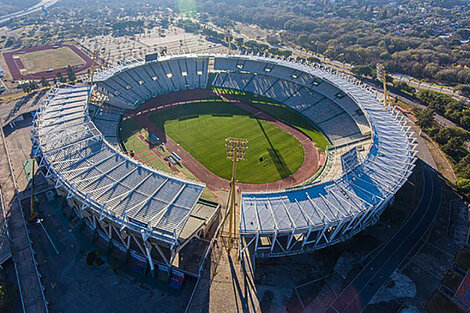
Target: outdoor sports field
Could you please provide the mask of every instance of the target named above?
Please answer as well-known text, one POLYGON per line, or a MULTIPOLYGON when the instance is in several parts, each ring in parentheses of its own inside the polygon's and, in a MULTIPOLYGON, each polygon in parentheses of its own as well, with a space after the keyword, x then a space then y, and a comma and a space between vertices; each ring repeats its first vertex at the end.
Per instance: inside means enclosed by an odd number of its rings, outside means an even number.
POLYGON ((73 66, 81 64, 85 65, 85 61, 78 56, 77 54, 67 47, 59 47, 61 48, 35 51, 22 54, 18 54, 18 56, 25 68, 27 73, 34 73, 41 72, 45 71, 49 69, 59 69, 69 65, 73 66))
MULTIPOLYGON (((149 117, 151 123, 179 145, 205 167, 217 176, 227 179, 231 179, 231 161, 226 159, 225 138, 230 137, 248 139, 248 147, 245 161, 239 161, 237 169, 237 179, 244 183, 264 183, 276 181, 290 176, 300 168, 304 160, 304 151, 301 143, 291 134, 270 122, 256 117, 238 105, 220 98, 199 100, 151 113, 149 117)), ((267 106, 263 111, 267 112, 273 116, 280 114, 297 124, 292 126, 299 129, 314 141, 322 151, 328 143, 325 138, 312 124, 289 111, 290 115, 283 111, 289 109, 278 104, 260 101, 259 106, 267 106)), ((148 137, 148 133, 140 129, 136 122, 130 119, 125 119, 121 125, 121 137, 127 150, 139 151, 143 150, 142 142, 135 133, 140 131, 140 138, 148 137)), ((169 171, 165 163, 151 157, 150 165, 162 170, 169 171)), ((245 95, 244 103, 249 103, 250 96, 245 95)), ((187 174, 187 178, 194 178, 187 174)))
POLYGON ((59 44, 55 45, 45 45, 5 52, 2 54, 8 66, 9 71, 13 80, 30 79, 41 79, 42 77, 49 78, 56 77, 58 72, 65 76, 66 72, 66 67, 70 65, 75 72, 83 72, 91 66, 92 60, 89 56, 77 47, 70 44, 59 44))

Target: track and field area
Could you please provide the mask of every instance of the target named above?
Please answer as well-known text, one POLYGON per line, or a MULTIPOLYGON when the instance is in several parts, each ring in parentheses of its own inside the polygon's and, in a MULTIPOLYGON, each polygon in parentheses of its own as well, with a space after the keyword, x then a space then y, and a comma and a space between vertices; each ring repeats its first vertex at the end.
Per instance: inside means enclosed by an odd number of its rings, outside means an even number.
POLYGON ((34 73, 46 71, 49 69, 57 69, 69 66, 85 65, 85 61, 78 56, 77 54, 67 47, 61 47, 56 49, 51 49, 36 51, 23 54, 18 54, 17 56, 21 61, 24 66, 24 74, 34 73))
POLYGON ((60 44, 58 45, 47 45, 28 48, 3 53, 3 56, 8 66, 9 71, 13 80, 32 79, 40 80, 42 77, 49 78, 57 77, 57 71, 66 76, 66 68, 69 64, 76 73, 86 71, 92 64, 92 59, 80 49, 73 45, 67 44, 60 44))
POLYGON ((123 119, 120 126, 120 135, 123 143, 128 151, 134 150, 134 158, 157 169, 172 173, 183 178, 196 179, 205 182, 211 190, 227 188, 231 174, 231 165, 225 154, 225 137, 242 137, 248 128, 253 126, 253 139, 249 140, 248 156, 256 166, 255 172, 241 169, 245 161, 239 163, 238 174, 249 176, 247 180, 240 176, 238 186, 245 191, 277 190, 294 186, 306 181, 314 175, 325 162, 325 155, 306 133, 240 100, 227 95, 222 95, 210 89, 197 89, 175 92, 151 99, 137 109, 128 113, 123 119), (214 140, 218 135, 221 142, 217 146, 219 156, 216 161, 221 169, 217 170, 210 167, 216 158, 203 160, 199 159, 197 143, 198 138, 204 139, 208 146, 203 149, 215 146, 214 140), (164 149, 158 145, 151 145, 148 137, 154 133, 164 145, 164 149), (179 165, 171 162, 167 159, 173 152, 178 154, 182 160, 179 165), (293 154, 279 142, 279 138, 294 146, 297 152, 293 154), (264 151, 258 150, 256 142, 264 138, 264 151), (221 135, 217 134, 216 128, 226 128, 229 133, 221 135), (215 127, 214 120, 226 121, 219 127, 215 127), (207 128, 207 134, 200 134, 199 127, 207 128), (239 121, 228 126, 227 121, 235 118, 239 121), (183 145, 186 140, 196 147, 183 145), (271 138, 273 128, 275 145, 271 138), (181 135, 181 129, 186 133, 181 135), (237 130, 240 124, 241 131, 237 130))
MULTIPOLYGON (((194 157, 205 167, 218 176, 227 179, 231 179, 231 162, 226 159, 225 142, 226 137, 240 137, 248 140, 249 146, 246 154, 247 160, 239 163, 237 169, 237 177, 240 182, 249 183, 263 183, 275 181, 288 177, 299 169, 304 159, 304 152, 300 143, 295 137, 264 120, 251 117, 249 112, 244 110, 237 105, 219 100, 204 101, 181 105, 170 109, 151 114, 150 121, 194 157)), ((131 142, 127 140, 128 149, 132 147, 131 142)), ((124 123, 123 133, 129 133, 125 129, 126 123, 124 123)))

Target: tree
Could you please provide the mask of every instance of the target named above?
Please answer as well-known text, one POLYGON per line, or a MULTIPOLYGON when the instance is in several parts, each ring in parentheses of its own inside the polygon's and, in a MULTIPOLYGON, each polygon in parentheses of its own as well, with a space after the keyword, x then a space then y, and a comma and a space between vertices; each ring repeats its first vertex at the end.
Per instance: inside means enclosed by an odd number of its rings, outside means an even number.
POLYGON ((460 118, 460 122, 461 126, 465 129, 470 130, 470 115, 465 115, 460 118))
POLYGON ((458 178, 456 182, 457 188, 457 190, 467 198, 467 199, 470 198, 470 179, 460 178, 458 178))
POLYGON ((49 83, 47 79, 43 76, 42 75, 40 82, 40 84, 44 87, 48 87, 49 85, 49 83))
POLYGON ((373 70, 371 66, 367 65, 359 65, 353 67, 352 72, 354 74, 361 77, 371 77, 373 74, 373 70))
POLYGON ((453 137, 455 138, 450 138, 450 140, 445 144, 441 146, 443 152, 444 152, 456 161, 460 161, 460 160, 464 155, 465 157, 465 151, 463 151, 463 143, 461 139, 457 138, 453 137))
POLYGON ((400 91, 411 94, 414 94, 416 90, 412 87, 407 84, 406 82, 402 81, 394 81, 393 83, 393 87, 400 91))
POLYGON ((425 108, 424 110, 418 111, 417 116, 418 120, 418 124, 422 129, 430 128, 433 126, 434 122, 434 110, 430 108, 425 108))
POLYGON ((64 83, 65 83, 65 79, 62 74, 61 72, 57 72, 56 75, 59 81, 59 82, 64 83))
POLYGON ((69 81, 74 81, 76 80, 76 76, 74 71, 71 67, 70 65, 68 66, 67 67, 67 74, 69 81))

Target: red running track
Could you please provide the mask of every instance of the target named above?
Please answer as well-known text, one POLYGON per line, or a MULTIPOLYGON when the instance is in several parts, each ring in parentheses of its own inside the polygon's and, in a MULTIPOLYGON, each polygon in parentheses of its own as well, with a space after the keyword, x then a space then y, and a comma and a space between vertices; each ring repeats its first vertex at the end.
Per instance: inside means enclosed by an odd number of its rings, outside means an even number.
MULTIPOLYGON (((206 99, 212 97, 216 98, 219 97, 209 90, 187 90, 166 95, 149 100, 137 109, 133 111, 129 112, 128 116, 133 118, 140 126, 146 129, 149 133, 153 133, 160 138, 164 139, 166 148, 170 153, 174 152, 182 158, 184 166, 195 175, 198 179, 206 184, 211 190, 219 190, 228 188, 229 181, 214 174, 197 161, 194 157, 183 149, 174 141, 150 121, 150 113, 179 105, 191 100, 206 99)), ((316 147, 314 142, 307 136, 297 129, 261 111, 250 105, 228 96, 224 96, 230 101, 239 106, 248 112, 261 118, 291 134, 301 143, 305 153, 305 158, 300 168, 293 174, 283 179, 273 182, 258 184, 238 183, 237 186, 243 191, 275 191, 295 186, 302 183, 312 177, 316 172, 320 166, 324 164, 326 159, 324 154, 316 147)))
POLYGON ((6 62, 12 77, 12 79, 16 81, 21 80, 37 80, 43 78, 41 77, 50 78, 57 77, 57 72, 61 72, 65 76, 67 72, 66 69, 61 68, 59 69, 55 69, 51 72, 42 72, 27 74, 22 75, 20 69, 24 69, 24 66, 19 58, 14 58, 14 56, 23 51, 26 53, 44 50, 53 49, 54 46, 63 47, 67 47, 79 56, 86 63, 82 67, 76 66, 72 66, 75 72, 82 72, 88 69, 92 64, 92 59, 80 49, 73 45, 63 44, 59 44, 57 45, 47 45, 17 50, 16 51, 3 53, 6 62))

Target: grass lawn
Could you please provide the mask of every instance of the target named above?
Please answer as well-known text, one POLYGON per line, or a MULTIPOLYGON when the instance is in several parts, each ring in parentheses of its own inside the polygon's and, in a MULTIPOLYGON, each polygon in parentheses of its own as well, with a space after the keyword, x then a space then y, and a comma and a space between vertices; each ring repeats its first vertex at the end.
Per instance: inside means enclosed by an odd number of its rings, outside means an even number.
POLYGON ((235 96, 244 102, 252 105, 270 115, 300 130, 314 141, 319 149, 325 151, 326 147, 330 144, 322 132, 317 129, 312 122, 311 122, 300 113, 284 105, 257 95, 249 94, 237 95, 235 96))
MULTIPOLYGON (((121 135, 123 142, 125 146, 128 151, 133 150, 136 152, 143 151, 148 149, 147 145, 138 137, 139 132, 140 133, 147 137, 148 135, 147 131, 143 130, 134 120, 127 118, 129 119, 123 119, 121 123, 121 135)), ((157 158, 149 161, 145 162, 145 164, 155 169, 174 175, 174 173, 162 159, 157 158)), ((197 181, 198 180, 189 170, 184 167, 179 167, 178 169, 185 177, 185 178, 197 181)), ((215 195, 207 188, 205 188, 202 195, 202 198, 216 201, 217 199, 215 195)), ((150 159, 156 156, 153 152, 150 156, 144 159, 150 159)), ((160 151, 165 156, 171 155, 166 151, 160 151)), ((141 155, 145 155, 148 153, 146 152, 141 155)))
POLYGON ((148 150, 148 147, 138 136, 139 133, 147 137, 148 133, 139 126, 134 120, 130 119, 124 119, 121 123, 121 136, 123 140, 124 145, 128 151, 132 150, 137 153, 140 157, 144 156, 148 154, 149 155, 139 160, 147 165, 159 170, 170 173, 173 173, 165 162, 158 158, 154 159, 154 157, 157 155, 151 151, 146 152, 139 154, 139 152, 148 150))
POLYGON ((239 162, 237 169, 237 177, 240 182, 253 183, 261 183, 275 181, 290 175, 298 170, 304 160, 304 151, 296 138, 273 125, 265 121, 251 118, 247 112, 235 105, 221 101, 217 102, 212 102, 181 105, 167 110, 154 113, 149 117, 153 123, 179 144, 209 170, 221 177, 231 179, 231 162, 226 159, 225 138, 232 137, 248 139, 248 149, 246 153, 247 160, 239 162))
POLYGON ((49 49, 31 52, 23 54, 18 55, 21 61, 25 67, 28 73, 33 73, 42 72, 52 68, 53 69, 59 69, 70 65, 72 66, 80 64, 85 64, 85 61, 70 49, 67 47, 62 47, 55 49, 49 49))
MULTIPOLYGON (((127 118, 122 120, 121 125, 120 134, 123 141, 124 145, 129 152, 132 150, 136 152, 142 151, 148 149, 147 145, 138 138, 138 134, 142 129, 138 123, 131 119, 127 118)), ((148 136, 147 132, 144 130, 142 130, 145 136, 148 136)))

